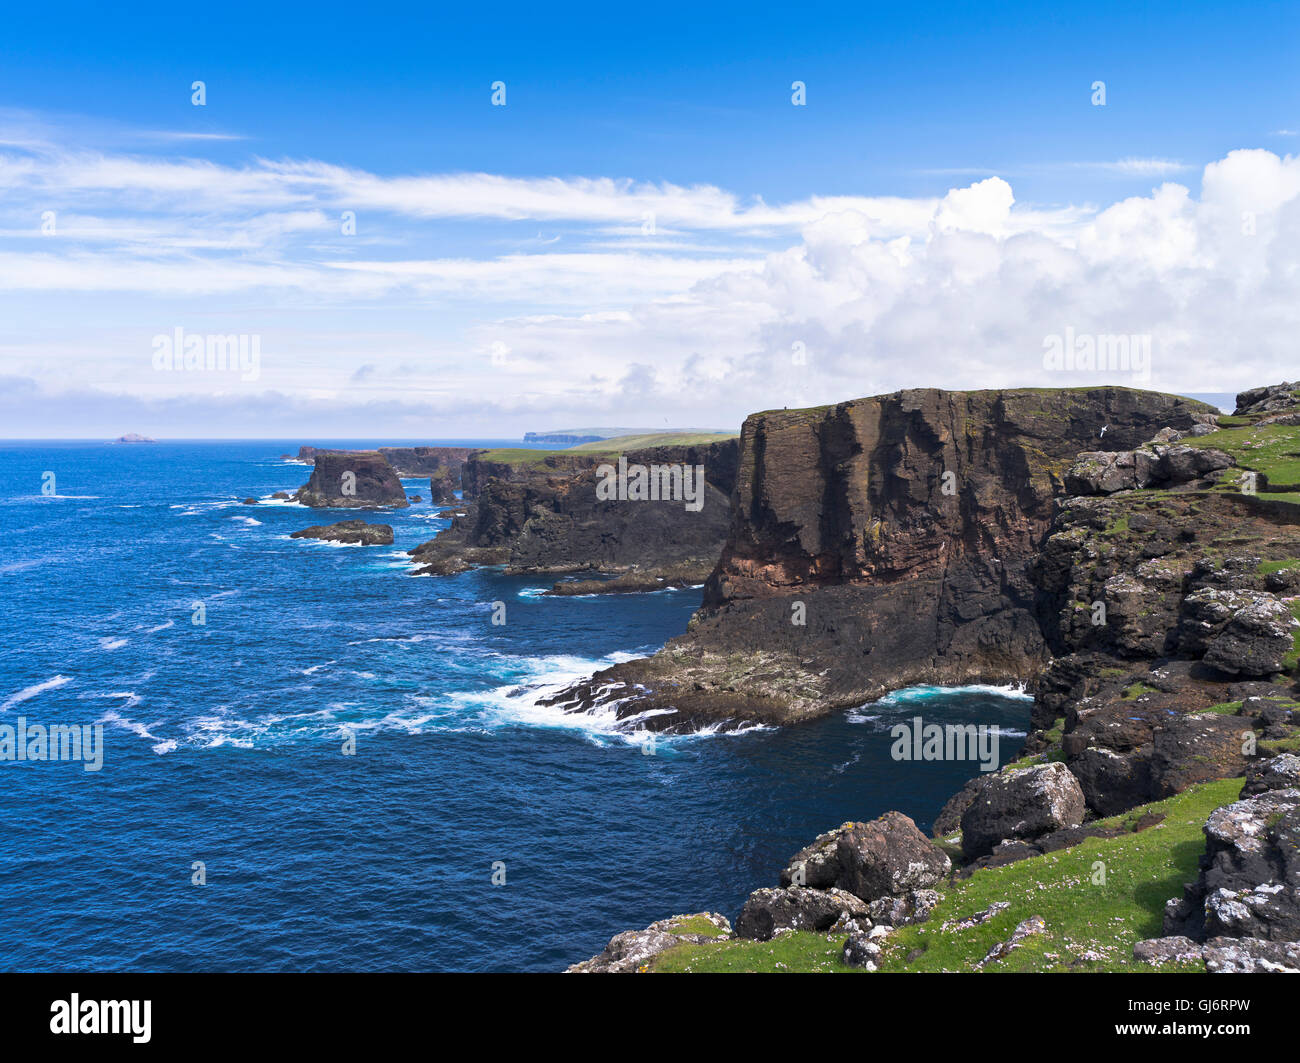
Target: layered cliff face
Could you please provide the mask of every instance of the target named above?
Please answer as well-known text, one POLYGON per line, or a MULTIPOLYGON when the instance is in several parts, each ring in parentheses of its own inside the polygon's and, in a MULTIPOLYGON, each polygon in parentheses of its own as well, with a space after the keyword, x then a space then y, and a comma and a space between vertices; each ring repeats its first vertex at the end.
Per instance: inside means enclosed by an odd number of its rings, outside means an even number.
MULTIPOLYGON (((729 523, 729 495, 734 485, 738 450, 735 440, 717 444, 650 448, 624 454, 628 464, 703 467, 705 480, 698 510, 688 509, 680 499, 648 500, 600 498, 601 467, 618 462, 612 455, 552 455, 520 461, 490 461, 474 456, 464 466, 465 496, 473 500, 465 516, 455 518, 451 527, 411 552, 422 574, 448 574, 483 564, 500 564, 517 573, 565 573, 584 572, 635 574, 662 583, 702 582, 717 560, 729 523)), ((610 589, 645 589, 646 585, 610 589)))
POLYGON ((398 475, 379 452, 317 450, 315 454, 313 471, 309 480, 295 495, 296 500, 314 508, 363 508, 384 507, 403 508, 409 505, 398 475))
POLYGON ((1121 388, 960 392, 913 390, 811 410, 767 412, 747 418, 742 434, 732 522, 720 561, 708 580, 704 603, 687 633, 651 659, 616 666, 561 696, 557 701, 576 710, 617 699, 625 716, 662 708, 649 725, 673 729, 726 719, 797 720, 863 702, 904 684, 1026 680, 1040 670, 1048 652, 1036 616, 1037 591, 1026 568, 1045 537, 1066 470, 1081 451, 1131 449, 1165 426, 1183 430, 1212 420, 1215 410, 1194 400, 1121 388))

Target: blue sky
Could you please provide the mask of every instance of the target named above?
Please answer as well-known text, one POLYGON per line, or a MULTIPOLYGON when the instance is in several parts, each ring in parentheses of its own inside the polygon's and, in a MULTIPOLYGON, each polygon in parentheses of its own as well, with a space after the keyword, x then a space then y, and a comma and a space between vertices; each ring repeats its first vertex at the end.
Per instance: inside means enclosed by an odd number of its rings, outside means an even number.
POLYGON ((750 409, 842 399, 903 386, 1069 385, 1099 381, 1044 375, 1043 338, 1061 332, 1148 337, 1153 352, 1141 386, 1224 392, 1284 375, 1294 325, 1300 84, 1300 14, 1294 4, 999 5, 662 5, 646 11, 570 5, 562 18, 531 5, 463 6, 226 5, 70 6, 7 12, 0 80, 0 359, 2 435, 264 435, 271 416, 289 433, 496 436, 571 424, 736 424, 750 409), (150 358, 153 340, 179 326, 189 334, 257 335, 263 362, 256 379, 159 371, 150 358), (491 106, 491 84, 505 82, 507 106, 491 106), (192 81, 205 81, 206 106, 191 105, 192 81), (793 81, 806 83, 807 106, 791 105, 793 81), (357 214, 357 234, 340 235, 345 210, 357 214), (1105 81, 1106 106, 1093 106, 1093 82, 1105 81))

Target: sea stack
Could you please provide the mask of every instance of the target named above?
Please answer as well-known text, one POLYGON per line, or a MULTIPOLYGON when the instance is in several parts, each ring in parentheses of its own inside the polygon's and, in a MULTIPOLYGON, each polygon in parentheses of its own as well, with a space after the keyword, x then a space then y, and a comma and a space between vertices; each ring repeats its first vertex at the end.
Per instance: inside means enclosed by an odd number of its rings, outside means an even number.
POLYGON ((318 451, 315 455, 313 472, 307 484, 296 493, 297 501, 314 508, 370 508, 381 507, 404 508, 410 505, 397 474, 382 455, 375 451, 318 451))

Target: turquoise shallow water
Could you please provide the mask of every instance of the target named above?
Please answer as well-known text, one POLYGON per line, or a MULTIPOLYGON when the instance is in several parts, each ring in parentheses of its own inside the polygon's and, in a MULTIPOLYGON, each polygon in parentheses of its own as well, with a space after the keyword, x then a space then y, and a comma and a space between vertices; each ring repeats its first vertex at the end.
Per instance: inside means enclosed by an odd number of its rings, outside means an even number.
MULTIPOLYGON (((410 578, 402 552, 444 527, 427 503, 393 515, 394 547, 340 547, 288 538, 290 531, 348 515, 240 499, 299 487, 310 470, 278 459, 298 441, 128 445, 0 443, 0 721, 103 725, 104 768, 88 773, 77 763, 0 763, 0 952, 6 969, 303 970, 553 970, 598 951, 612 933, 681 911, 717 908, 733 918, 749 889, 772 883, 787 856, 828 826, 899 807, 923 825, 978 767, 970 762, 901 763, 891 759, 889 726, 901 719, 1000 725, 1003 761, 1022 743, 1030 702, 991 690, 918 689, 799 728, 658 740, 653 756, 601 719, 564 716, 536 705, 542 693, 619 658, 648 653, 684 628, 699 591, 551 600, 537 594, 550 583, 482 571, 446 578, 410 578), (506 602, 507 625, 491 625, 492 601, 506 602), (191 884, 193 862, 205 863, 206 885, 191 884), (55 473, 56 496, 40 493, 45 472, 55 473), (356 735, 356 756, 341 755, 345 734, 356 735), (207 624, 190 623, 201 600, 207 624)), ((428 498, 427 481, 407 485, 428 498)))

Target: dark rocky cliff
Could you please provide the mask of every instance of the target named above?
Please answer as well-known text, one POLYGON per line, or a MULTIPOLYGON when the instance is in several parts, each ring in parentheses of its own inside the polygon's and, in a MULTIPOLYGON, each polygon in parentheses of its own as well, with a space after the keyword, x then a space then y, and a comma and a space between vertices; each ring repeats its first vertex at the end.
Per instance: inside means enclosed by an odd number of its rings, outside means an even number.
MULTIPOLYGON (((570 971, 771 969, 771 950, 746 946, 792 933, 809 941, 806 954, 786 939, 777 969, 1105 970, 1141 967, 1215 972, 1300 972, 1300 898, 1296 854, 1300 831, 1300 416, 1300 385, 1289 383, 1242 392, 1234 415, 1207 422, 1200 411, 1151 395, 1142 404, 1171 422, 1117 452, 1090 445, 1061 475, 1050 447, 1039 447, 1056 499, 1031 491, 1012 509, 1006 477, 976 483, 970 514, 934 519, 948 530, 938 558, 918 552, 919 586, 938 568, 937 611, 952 580, 952 553, 996 550, 1003 572, 1015 565, 1015 595, 996 598, 977 584, 959 621, 985 628, 984 646, 1033 648, 1022 627, 1000 625, 1007 598, 1037 630, 1034 726, 1018 761, 972 779, 938 814, 931 846, 898 811, 826 833, 792 857, 778 887, 754 890, 733 926, 717 912, 675 917, 615 936, 604 951, 570 971), (1047 897, 1105 883, 1110 868, 1118 870, 1106 902, 1121 898, 1128 912, 1094 921, 1091 904, 1050 906, 1047 897), (1149 936, 1163 906, 1163 937, 1149 936), (981 942, 967 936, 1001 921, 981 942), (970 899, 1001 898, 979 912, 970 899), (988 521, 979 539, 970 521, 988 521)), ((743 648, 755 614, 735 601, 788 601, 787 586, 844 592, 885 546, 858 547, 839 489, 817 507, 817 486, 783 496, 818 525, 784 516, 763 480, 772 465, 748 426, 735 527, 694 632, 657 657, 608 670, 557 700, 582 708, 609 691, 636 711, 684 705, 679 721, 715 718, 761 682, 773 719, 792 719, 776 666, 755 678, 752 653, 733 654, 731 674, 719 672, 710 621, 727 616, 743 648)), ((804 690, 845 664, 818 644, 794 664, 804 690)), ((913 464, 923 489, 892 494, 925 508, 927 464, 913 464)), ((894 455, 928 453, 893 431, 894 455)), ((833 468, 851 492, 852 448, 833 468)), ((907 578, 892 560, 872 572, 896 583, 907 578)), ((988 468, 1025 445, 1003 439, 988 468)), ((867 592, 871 610, 891 609, 899 600, 867 592)), ((931 541, 922 535, 896 545, 905 552, 931 541)), ((882 512, 868 480, 866 513, 882 512)), ((944 651, 917 636, 916 652, 944 651)))
POLYGON ((729 523, 729 497, 735 482, 738 450, 736 440, 715 444, 650 448, 626 453, 629 463, 704 466, 706 483, 702 509, 688 512, 681 501, 600 500, 597 494, 597 469, 618 459, 608 455, 558 454, 535 460, 492 461, 473 455, 464 466, 465 496, 473 501, 465 515, 454 519, 451 527, 411 552, 422 573, 447 574, 483 564, 504 564, 510 572, 639 574, 644 580, 635 587, 624 585, 613 589, 644 589, 657 583, 702 582, 717 560, 729 523))
POLYGON ((379 452, 317 450, 315 454, 313 471, 309 480, 295 495, 298 501, 315 508, 349 508, 388 507, 403 508, 409 505, 398 476, 379 452))
POLYGON ((655 722, 669 728, 722 719, 797 720, 859 703, 905 684, 1027 680, 1039 672, 1049 652, 1036 616, 1037 590, 1026 569, 1043 542, 1065 474, 1081 451, 1131 449, 1165 426, 1184 431, 1212 419, 1215 410, 1195 400, 1116 387, 1090 389, 959 392, 912 390, 810 410, 778 411, 752 415, 743 426, 731 528, 690 630, 654 658, 615 666, 558 699, 576 710, 636 692, 620 711, 631 715, 649 707, 676 708, 655 722))

